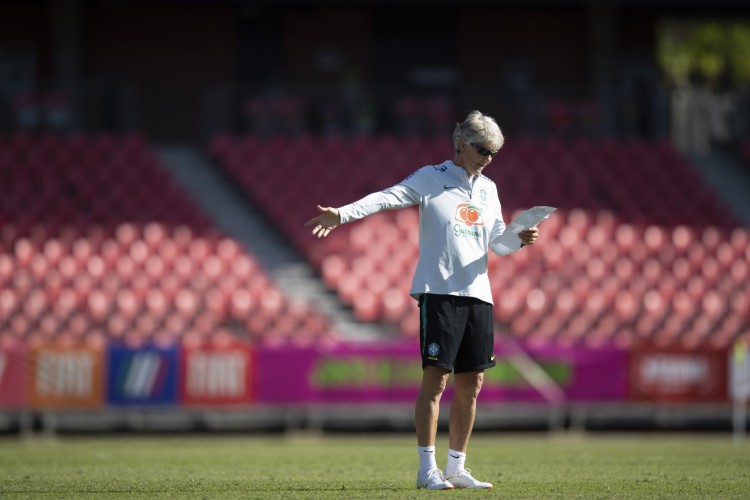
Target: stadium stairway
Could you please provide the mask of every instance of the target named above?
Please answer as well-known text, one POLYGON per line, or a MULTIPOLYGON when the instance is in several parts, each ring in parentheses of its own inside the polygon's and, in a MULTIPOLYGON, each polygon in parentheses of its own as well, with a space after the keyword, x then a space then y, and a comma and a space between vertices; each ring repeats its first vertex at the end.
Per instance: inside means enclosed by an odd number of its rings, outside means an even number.
POLYGON ((388 333, 376 324, 366 324, 357 321, 350 310, 331 292, 327 290, 321 280, 316 276, 308 263, 299 255, 249 202, 241 193, 202 152, 193 147, 181 145, 164 145, 155 147, 160 158, 162 166, 168 170, 175 182, 182 186, 219 228, 245 246, 267 270, 281 290, 289 297, 303 299, 316 307, 329 317, 340 338, 351 341, 370 341, 380 339, 388 333))
POLYGON ((719 196, 732 210, 735 215, 743 222, 745 226, 750 227, 750 175, 748 170, 735 159, 726 154, 715 152, 705 156, 697 155, 690 156, 690 162, 703 177, 708 184, 717 192, 719 196))

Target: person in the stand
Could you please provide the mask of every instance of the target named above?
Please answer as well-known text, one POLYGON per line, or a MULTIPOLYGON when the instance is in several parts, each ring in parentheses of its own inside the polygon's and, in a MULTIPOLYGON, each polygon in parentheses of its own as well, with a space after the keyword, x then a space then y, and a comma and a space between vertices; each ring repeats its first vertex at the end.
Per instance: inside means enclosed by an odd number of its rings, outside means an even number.
MULTIPOLYGON (((420 310, 420 342, 423 376, 415 408, 415 422, 420 466, 417 476, 417 488, 434 489, 472 488, 491 489, 493 484, 476 480, 465 466, 467 449, 475 418, 477 397, 482 386, 484 370, 495 366, 494 345, 493 302, 488 273, 488 250, 501 256, 516 252, 499 241, 506 227, 495 182, 481 174, 505 143, 502 132, 493 118, 473 110, 462 123, 457 124, 453 133, 454 158, 441 164, 422 167, 395 186, 369 195, 356 202, 337 208, 317 205, 319 214, 306 223, 317 237, 327 237, 338 225, 361 219, 377 212, 420 205, 419 256, 410 294, 418 301, 420 310), (455 393, 449 414, 449 447, 445 474, 436 466, 435 447, 440 400, 452 371, 454 375, 455 393)), ((540 232, 535 227, 518 233, 522 246, 533 245, 540 232)))

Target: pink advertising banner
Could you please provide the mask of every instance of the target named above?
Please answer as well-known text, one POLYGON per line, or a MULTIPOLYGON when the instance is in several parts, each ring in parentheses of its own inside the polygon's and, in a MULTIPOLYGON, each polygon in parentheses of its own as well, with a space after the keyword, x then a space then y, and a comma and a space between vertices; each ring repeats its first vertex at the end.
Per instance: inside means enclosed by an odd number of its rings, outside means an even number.
POLYGON ((26 403, 26 376, 25 349, 20 343, 11 345, 0 345, 0 408, 17 408, 24 407, 26 403))
MULTIPOLYGON (((321 349, 263 349, 258 352, 257 389, 256 401, 260 403, 288 403, 413 402, 419 388, 422 373, 417 342, 400 342, 362 346, 345 345, 321 349)), ((615 348, 587 349, 549 346, 524 348, 525 352, 540 365, 547 375, 561 387, 567 400, 576 401, 624 400, 628 393, 628 352, 615 348)), ((481 398, 483 402, 543 402, 544 398, 537 390, 529 385, 511 361, 511 350, 496 344, 497 366, 486 371, 481 398)), ((453 395, 450 387, 444 396, 444 401, 453 395)))

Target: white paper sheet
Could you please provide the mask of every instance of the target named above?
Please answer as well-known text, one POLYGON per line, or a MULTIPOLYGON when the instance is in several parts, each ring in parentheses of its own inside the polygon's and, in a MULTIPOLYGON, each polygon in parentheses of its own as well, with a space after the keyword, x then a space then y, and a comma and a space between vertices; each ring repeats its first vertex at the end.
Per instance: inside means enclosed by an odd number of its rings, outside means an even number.
POLYGON ((521 248, 521 241, 518 235, 521 232, 532 227, 536 226, 544 220, 548 218, 553 212, 557 210, 555 207, 543 206, 535 206, 522 212, 508 224, 504 232, 501 236, 499 242, 512 250, 517 250, 521 248))

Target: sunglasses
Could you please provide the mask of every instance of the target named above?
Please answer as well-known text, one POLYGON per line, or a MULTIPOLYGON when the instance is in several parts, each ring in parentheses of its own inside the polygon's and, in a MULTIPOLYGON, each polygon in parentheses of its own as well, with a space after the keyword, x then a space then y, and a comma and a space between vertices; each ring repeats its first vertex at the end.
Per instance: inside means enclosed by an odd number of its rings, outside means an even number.
POLYGON ((487 157, 490 156, 496 156, 499 151, 500 150, 492 151, 476 143, 473 142, 469 144, 475 148, 477 152, 483 156, 487 157))

